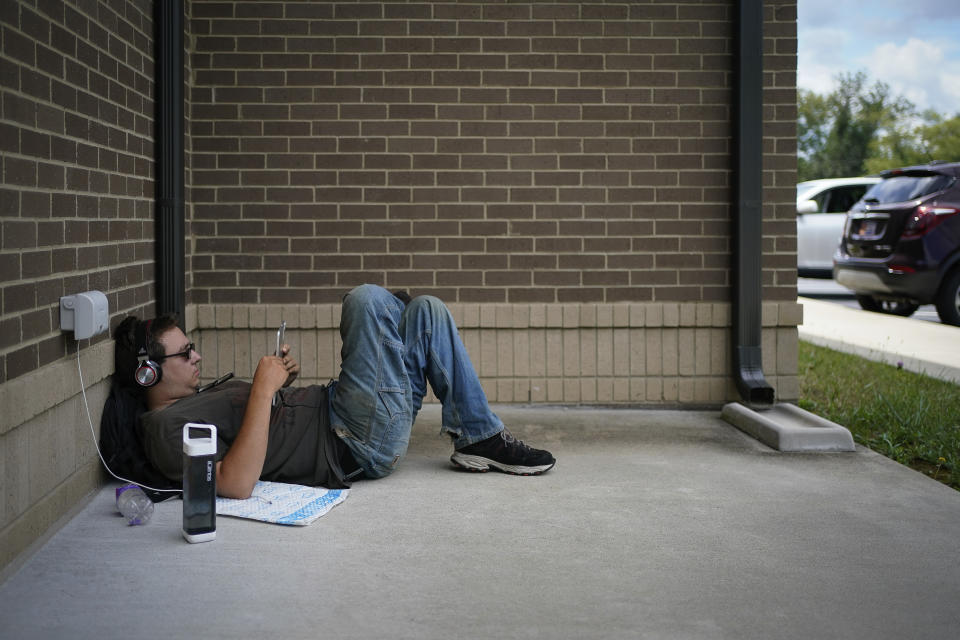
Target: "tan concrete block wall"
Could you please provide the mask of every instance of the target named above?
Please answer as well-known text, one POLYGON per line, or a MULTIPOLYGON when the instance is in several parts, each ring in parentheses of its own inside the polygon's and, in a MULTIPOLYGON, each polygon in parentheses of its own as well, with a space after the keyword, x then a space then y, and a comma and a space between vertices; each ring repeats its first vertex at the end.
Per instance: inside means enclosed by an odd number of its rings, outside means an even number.
MULTIPOLYGON (((538 304, 496 305, 456 303, 449 305, 491 403, 546 403, 709 406, 718 405, 738 397, 731 377, 730 308, 726 303, 538 304)), ((197 326, 194 337, 202 356, 205 381, 229 371, 250 380, 260 356, 271 351, 276 327, 282 319, 288 322, 287 338, 302 364, 301 384, 324 383, 338 375, 340 363, 339 305, 290 305, 267 308, 248 305, 197 305, 197 326)), ((766 377, 783 402, 798 398, 796 325, 802 319, 799 304, 782 302, 764 304, 763 361, 766 377)))
MULTIPOLYGON (((0 494, 0 568, 5 566, 101 483, 103 477, 83 399, 76 358, 65 359, 0 385, 0 474, 3 490, 0 494)), ((81 352, 81 363, 91 419, 98 439, 103 404, 109 391, 109 378, 113 365, 113 343, 107 340, 81 352)))

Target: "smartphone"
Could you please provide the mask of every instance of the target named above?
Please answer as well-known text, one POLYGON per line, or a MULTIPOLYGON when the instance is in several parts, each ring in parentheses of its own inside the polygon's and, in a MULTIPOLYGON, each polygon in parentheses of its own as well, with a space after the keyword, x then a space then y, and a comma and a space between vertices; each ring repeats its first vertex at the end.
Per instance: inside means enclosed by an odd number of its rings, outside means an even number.
POLYGON ((282 321, 277 331, 276 338, 276 344, 275 355, 279 357, 282 355, 281 350, 284 343, 284 338, 286 325, 286 321, 282 321))
MULTIPOLYGON (((284 343, 284 338, 286 325, 286 321, 282 321, 277 331, 276 338, 276 342, 275 355, 278 357, 282 357, 282 352, 281 350, 284 343)), ((272 406, 278 406, 280 399, 280 394, 279 391, 274 395, 272 402, 272 406)))

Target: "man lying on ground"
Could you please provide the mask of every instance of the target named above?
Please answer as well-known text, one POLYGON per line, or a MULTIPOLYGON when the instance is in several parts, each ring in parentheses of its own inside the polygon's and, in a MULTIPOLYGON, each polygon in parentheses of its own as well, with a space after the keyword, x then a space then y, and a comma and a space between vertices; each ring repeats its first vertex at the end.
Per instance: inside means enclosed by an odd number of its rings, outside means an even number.
POLYGON ((340 330, 343 343, 340 377, 328 385, 290 387, 301 369, 284 344, 280 355, 266 355, 260 360, 251 383, 233 379, 198 393, 200 355, 171 315, 145 321, 129 316, 117 327, 114 383, 141 400, 146 410, 136 420, 136 434, 149 463, 165 477, 178 484, 182 477, 182 427, 189 422, 216 425, 218 442, 216 484, 219 496, 249 498, 258 479, 340 489, 356 477, 379 478, 390 475, 407 451, 411 429, 429 385, 442 405, 442 430, 450 435, 455 449, 450 461, 458 468, 474 471, 497 470, 516 475, 538 475, 552 468, 556 461, 549 452, 535 449, 514 438, 490 408, 448 308, 436 297, 421 296, 411 300, 374 285, 361 285, 344 296, 340 330))

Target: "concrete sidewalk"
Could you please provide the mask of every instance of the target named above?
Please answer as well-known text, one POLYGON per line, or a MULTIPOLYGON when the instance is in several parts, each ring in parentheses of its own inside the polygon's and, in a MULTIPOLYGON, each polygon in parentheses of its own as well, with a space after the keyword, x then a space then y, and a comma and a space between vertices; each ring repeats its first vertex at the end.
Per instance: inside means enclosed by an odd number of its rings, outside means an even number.
POLYGON ((409 456, 392 478, 356 483, 348 500, 306 529, 220 517, 215 542, 189 546, 180 538, 181 501, 162 502, 148 526, 127 528, 115 511, 112 486, 105 488, 0 586, 0 638, 414 638, 424 640, 447 638, 946 638, 960 630, 960 574, 956 550, 960 519, 960 493, 866 450, 843 454, 778 454, 722 421, 718 412, 497 407, 498 412, 519 437, 554 451, 559 463, 548 475, 530 478, 457 472, 448 467, 449 445, 437 435, 440 411, 433 405, 418 419, 409 456))
POLYGON ((798 329, 800 338, 816 344, 894 365, 901 363, 905 369, 960 384, 960 327, 934 323, 920 322, 907 318, 855 309, 824 301, 801 297, 799 301, 804 307, 804 322, 798 329))

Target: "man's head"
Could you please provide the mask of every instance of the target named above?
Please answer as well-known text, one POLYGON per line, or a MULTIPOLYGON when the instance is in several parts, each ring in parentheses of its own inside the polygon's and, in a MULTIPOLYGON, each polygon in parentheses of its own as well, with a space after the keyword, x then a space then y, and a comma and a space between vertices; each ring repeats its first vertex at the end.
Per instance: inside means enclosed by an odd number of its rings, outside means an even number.
POLYGON ((164 315, 150 321, 141 321, 134 317, 126 318, 116 330, 115 377, 118 383, 144 398, 149 408, 154 409, 195 393, 199 382, 199 363, 202 358, 176 323, 177 317, 170 315, 164 315), (150 371, 154 366, 157 371, 150 371))

